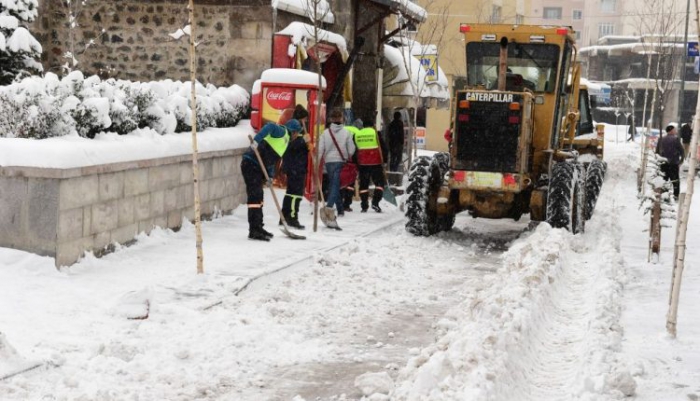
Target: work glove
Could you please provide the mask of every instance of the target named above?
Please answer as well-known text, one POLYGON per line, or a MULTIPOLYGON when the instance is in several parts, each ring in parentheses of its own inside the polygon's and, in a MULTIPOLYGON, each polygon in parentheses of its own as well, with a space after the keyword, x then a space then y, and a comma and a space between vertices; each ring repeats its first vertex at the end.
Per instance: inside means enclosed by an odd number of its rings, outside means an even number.
POLYGON ((257 149, 259 145, 258 143, 259 142, 253 141, 250 146, 253 150, 256 150, 257 149))

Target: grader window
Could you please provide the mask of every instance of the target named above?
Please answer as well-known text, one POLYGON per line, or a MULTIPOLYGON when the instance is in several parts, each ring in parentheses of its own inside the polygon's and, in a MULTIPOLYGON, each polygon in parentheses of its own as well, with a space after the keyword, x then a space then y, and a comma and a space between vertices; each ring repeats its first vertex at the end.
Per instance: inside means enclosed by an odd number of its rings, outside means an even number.
MULTIPOLYGON (((522 79, 523 86, 535 92, 546 92, 550 93, 555 90, 560 48, 553 44, 525 44, 510 42, 508 46, 508 75, 516 76, 518 80, 522 79)), ((473 86, 482 85, 488 89, 495 89, 497 85, 499 57, 499 43, 472 42, 467 44, 467 71, 468 85, 473 86)))

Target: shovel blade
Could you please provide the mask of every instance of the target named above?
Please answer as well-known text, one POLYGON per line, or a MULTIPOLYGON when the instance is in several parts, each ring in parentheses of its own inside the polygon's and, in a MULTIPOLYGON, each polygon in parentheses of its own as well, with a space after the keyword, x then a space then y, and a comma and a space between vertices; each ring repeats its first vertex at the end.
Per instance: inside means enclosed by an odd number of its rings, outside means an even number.
POLYGON ((392 204, 397 207, 397 201, 395 195, 391 189, 389 185, 387 185, 384 190, 383 193, 383 199, 392 204))
POLYGON ((335 214, 333 208, 323 207, 320 212, 321 221, 323 222, 326 227, 338 230, 342 230, 337 223, 335 214))
POLYGON ((286 226, 282 226, 281 228, 280 226, 280 231, 290 238, 295 239, 305 240, 306 238, 305 236, 297 234, 289 230, 286 226))

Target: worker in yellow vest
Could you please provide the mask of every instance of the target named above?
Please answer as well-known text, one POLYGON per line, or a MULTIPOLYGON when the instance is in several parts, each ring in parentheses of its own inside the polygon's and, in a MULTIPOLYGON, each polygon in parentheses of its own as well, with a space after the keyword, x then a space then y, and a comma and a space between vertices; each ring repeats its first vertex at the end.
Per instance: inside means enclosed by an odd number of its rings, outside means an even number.
MULTIPOLYGON (((351 206, 355 192, 355 181, 353 183, 341 189, 341 195, 343 198, 344 207, 344 211, 351 212, 353 211, 351 206)), ((354 121, 352 125, 345 126, 345 129, 349 132, 350 136, 354 139, 355 134, 359 133, 363 126, 362 120, 358 118, 354 121)), ((350 158, 353 162, 357 163, 356 154, 355 152, 350 158)))
POLYGON ((266 124, 255 137, 250 147, 242 156, 241 169, 246 187, 248 213, 249 233, 248 238, 254 240, 269 241, 274 235, 263 228, 263 202, 264 198, 263 185, 265 178, 263 168, 267 171, 273 170, 277 161, 281 159, 288 147, 290 139, 289 130, 300 131, 300 123, 296 120, 289 120, 284 127, 270 122, 266 124), (256 150, 264 165, 260 165, 256 155, 256 150))
POLYGON ((369 205, 369 184, 371 179, 374 185, 374 191, 372 201, 372 209, 378 212, 382 212, 379 203, 382 198, 385 182, 385 178, 383 168, 382 145, 378 134, 370 122, 365 122, 364 128, 354 135, 354 138, 357 149, 356 154, 358 164, 359 176, 359 184, 361 203, 361 212, 367 212, 369 205))

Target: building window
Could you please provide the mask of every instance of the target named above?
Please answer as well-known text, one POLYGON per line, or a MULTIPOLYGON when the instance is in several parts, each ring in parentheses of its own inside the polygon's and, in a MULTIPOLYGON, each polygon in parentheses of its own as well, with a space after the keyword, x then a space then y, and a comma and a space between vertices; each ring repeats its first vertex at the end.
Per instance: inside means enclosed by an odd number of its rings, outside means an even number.
POLYGON ((573 10, 572 17, 573 20, 581 20, 582 18, 582 11, 580 10, 573 10))
POLYGON ((581 39, 581 33, 580 31, 576 31, 575 33, 575 37, 576 41, 580 41, 581 39))
POLYGON ((615 12, 616 8, 616 0, 601 0, 601 11, 604 12, 611 13, 615 12))
POLYGON ((615 32, 615 28, 614 24, 610 23, 602 23, 598 25, 599 30, 598 33, 599 38, 608 35, 613 35, 615 32))
POLYGON ((543 12, 543 18, 546 19, 562 19, 562 8, 560 7, 544 7, 543 12))
POLYGON ((523 24, 524 22, 524 16, 520 14, 516 14, 515 19, 515 24, 523 24))
POLYGON ((501 21, 501 7, 499 6, 493 5, 492 8, 491 23, 500 23, 501 21))

